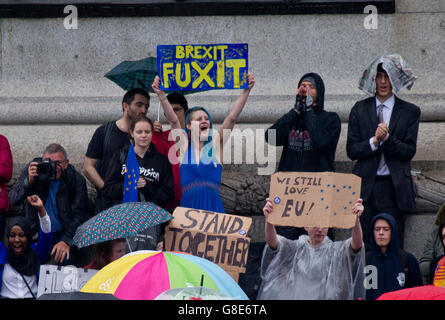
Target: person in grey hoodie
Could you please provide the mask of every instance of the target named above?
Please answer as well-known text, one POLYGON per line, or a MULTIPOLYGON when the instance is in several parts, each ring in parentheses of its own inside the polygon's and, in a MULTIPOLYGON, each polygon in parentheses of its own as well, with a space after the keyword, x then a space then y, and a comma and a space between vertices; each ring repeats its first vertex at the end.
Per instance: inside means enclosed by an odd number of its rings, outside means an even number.
MULTIPOLYGON (((333 112, 329 112, 324 109, 324 103, 325 87, 322 79, 317 73, 306 73, 299 81, 296 90, 296 101, 294 106, 268 129, 265 134, 266 141, 271 145, 282 146, 283 148, 277 171, 321 172, 328 171, 335 171, 334 164, 336 149, 341 130, 341 121, 337 113, 333 112), (273 130, 277 139, 274 139, 273 130)), ((300 235, 305 233, 303 228, 287 227, 277 227, 277 233, 291 240, 297 239, 300 235)))
POLYGON ((445 253, 443 245, 442 240, 439 233, 439 226, 445 223, 445 203, 439 209, 436 214, 434 224, 435 224, 432 229, 425 242, 423 251, 421 256, 419 260, 419 265, 422 275, 424 284, 432 284, 433 281, 434 271, 436 265, 435 263, 438 257, 440 257, 445 253))

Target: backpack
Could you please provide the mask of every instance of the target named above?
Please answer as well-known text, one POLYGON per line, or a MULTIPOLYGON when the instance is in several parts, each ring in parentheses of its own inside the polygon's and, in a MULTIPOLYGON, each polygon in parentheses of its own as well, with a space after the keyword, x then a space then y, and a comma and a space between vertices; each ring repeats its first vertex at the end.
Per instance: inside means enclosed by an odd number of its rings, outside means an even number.
MULTIPOLYGON (((103 150, 102 157, 97 163, 95 167, 96 167, 96 171, 98 172, 101 177, 103 176, 101 171, 102 169, 103 161, 108 155, 107 151, 111 140, 111 131, 113 123, 113 121, 109 121, 105 126, 105 131, 103 143, 103 150)), ((96 187, 95 186, 96 192, 95 209, 95 214, 97 214, 103 210, 104 208, 103 209, 104 202, 102 198, 101 191, 96 187)))
POLYGON ((102 158, 98 161, 96 165, 96 169, 99 174, 101 173, 101 168, 103 160, 104 159, 109 155, 106 152, 110 143, 111 138, 111 130, 113 123, 113 121, 109 121, 105 126, 105 131, 103 143, 103 149, 102 158))

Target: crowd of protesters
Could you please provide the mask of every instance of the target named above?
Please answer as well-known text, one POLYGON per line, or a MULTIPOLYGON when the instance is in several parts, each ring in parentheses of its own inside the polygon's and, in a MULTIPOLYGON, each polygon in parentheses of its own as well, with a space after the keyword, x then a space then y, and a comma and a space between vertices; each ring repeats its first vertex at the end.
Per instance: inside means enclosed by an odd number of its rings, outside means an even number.
MULTIPOLYGON (((0 235, 4 240, 0 248, 0 297, 5 298, 35 298, 40 264, 48 263, 98 269, 128 253, 128 239, 108 241, 91 248, 78 249, 73 243, 73 237, 78 227, 90 218, 88 203, 87 180, 96 188, 95 214, 122 202, 126 160, 130 145, 134 150, 141 174, 137 183, 138 201, 150 201, 171 212, 178 206, 225 213, 220 194, 222 166, 219 150, 223 150, 224 134, 233 129, 255 83, 254 74, 248 73, 248 88, 243 89, 216 135, 210 113, 203 107, 190 108, 183 95, 176 93, 165 94, 160 88, 160 77, 155 77, 152 86, 171 128, 165 132, 158 121, 153 123, 146 115, 150 105, 150 95, 145 89, 132 89, 125 93, 122 102, 123 117, 98 127, 89 142, 81 174, 71 165, 65 147, 55 143, 48 144, 41 157, 33 158, 21 173, 14 186, 8 192, 6 186, 12 175, 12 153, 7 138, 0 134, 0 235), (5 214, 11 206, 20 207, 18 215, 6 221, 5 214), (172 138, 173 132, 179 132, 179 139, 172 138)), ((393 93, 392 80, 380 63, 376 71, 374 96, 357 102, 350 112, 346 150, 350 160, 357 160, 352 172, 362 178, 361 195, 352 209, 356 222, 350 239, 334 242, 332 230, 314 227, 300 228, 275 226, 265 221, 266 244, 260 268, 262 281, 257 299, 376 299, 385 292, 433 283, 436 271, 445 265, 443 257, 445 245, 443 206, 438 214, 437 227, 428 240, 420 265, 414 255, 403 250, 404 213, 414 208, 414 187, 410 175, 410 161, 415 156, 420 114, 418 107, 399 98, 393 93), (367 275, 363 268, 372 265, 376 274, 367 275)), ((277 171, 323 172, 335 171, 334 161, 342 123, 336 113, 325 110, 325 87, 322 79, 317 73, 307 73, 298 81, 294 106, 266 131, 266 142, 284 147, 277 171), (276 139, 271 139, 271 129, 275 131, 276 139)), ((153 241, 136 249, 162 250, 163 227, 159 226, 153 233, 153 241)), ((274 204, 267 198, 263 212, 266 217, 272 212, 274 204)))

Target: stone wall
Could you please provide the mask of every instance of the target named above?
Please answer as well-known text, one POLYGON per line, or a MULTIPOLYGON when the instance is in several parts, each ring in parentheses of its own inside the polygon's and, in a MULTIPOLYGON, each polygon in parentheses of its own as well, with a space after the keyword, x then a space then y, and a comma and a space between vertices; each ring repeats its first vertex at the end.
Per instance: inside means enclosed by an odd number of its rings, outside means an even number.
MULTIPOLYGON (((323 77, 326 87, 326 108, 339 114, 343 123, 336 157, 338 171, 349 172, 352 164, 346 155, 345 148, 348 114, 355 101, 366 97, 357 87, 359 78, 365 67, 378 56, 387 53, 400 53, 419 77, 411 91, 404 91, 400 97, 419 105, 422 111, 417 153, 412 166, 430 179, 443 179, 445 153, 445 100, 444 73, 445 9, 441 0, 396 1, 396 14, 379 14, 377 30, 366 30, 363 24, 365 14, 226 16, 207 17, 87 18, 78 20, 78 30, 65 30, 62 19, 0 19, 0 132, 9 139, 14 156, 15 176, 32 157, 40 155, 45 146, 51 142, 58 142, 66 147, 71 162, 80 168, 89 141, 95 129, 102 123, 120 117, 123 91, 103 75, 123 60, 135 60, 155 55, 157 44, 214 43, 230 43, 245 42, 249 44, 249 65, 256 78, 256 84, 236 127, 249 135, 257 129, 265 129, 292 106, 297 80, 306 72, 315 71, 323 77)), ((242 163, 224 166, 222 193, 227 211, 256 216, 254 239, 262 239, 261 208, 268 190, 268 176, 258 176, 257 168, 262 165, 242 163)), ((407 247, 418 256, 443 194, 437 184, 428 186, 438 196, 426 205, 419 199, 422 207, 407 218, 407 247)), ((238 91, 221 90, 187 95, 190 105, 204 105, 210 110, 217 125, 221 123, 236 99, 238 91)), ((158 101, 153 95, 149 115, 153 119, 157 119, 158 101)), ((274 159, 269 159, 274 167, 281 154, 277 148, 274 159)), ((265 146, 264 142, 256 141, 256 146, 265 146)))

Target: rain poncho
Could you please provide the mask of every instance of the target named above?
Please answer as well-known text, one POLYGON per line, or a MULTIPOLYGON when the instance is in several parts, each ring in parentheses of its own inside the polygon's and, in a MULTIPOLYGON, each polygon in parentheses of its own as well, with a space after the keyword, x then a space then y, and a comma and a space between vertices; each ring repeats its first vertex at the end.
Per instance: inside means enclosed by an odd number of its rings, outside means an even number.
POLYGON ((319 246, 315 247, 309 244, 309 239, 307 235, 300 236, 298 240, 289 240, 278 235, 279 243, 277 250, 273 250, 267 245, 264 250, 261 268, 262 284, 258 296, 258 300, 347 300, 363 298, 365 294, 363 284, 364 275, 363 271, 364 265, 364 245, 358 253, 353 252, 350 245, 352 238, 342 241, 331 241, 327 236, 319 246))
POLYGON ((387 73, 391 83, 394 93, 397 93, 406 87, 409 91, 413 85, 416 78, 412 70, 401 56, 397 54, 389 54, 381 57, 372 62, 364 72, 359 82, 359 89, 370 95, 375 95, 375 80, 377 72, 377 67, 381 62, 383 68, 387 73))

